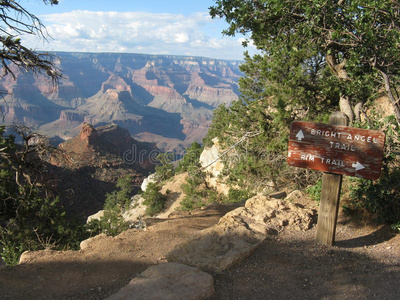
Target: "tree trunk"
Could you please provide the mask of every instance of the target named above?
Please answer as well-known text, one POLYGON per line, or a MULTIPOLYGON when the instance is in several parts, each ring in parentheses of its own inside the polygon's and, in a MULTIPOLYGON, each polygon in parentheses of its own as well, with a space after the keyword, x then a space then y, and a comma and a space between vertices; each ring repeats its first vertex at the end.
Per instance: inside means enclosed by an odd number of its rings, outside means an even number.
POLYGON ((361 117, 362 109, 363 109, 363 105, 364 103, 363 102, 359 102, 355 105, 354 110, 355 120, 358 121, 360 121, 361 117))
POLYGON ((400 99, 394 95, 393 95, 389 78, 387 74, 381 70, 378 71, 380 71, 383 78, 385 89, 388 95, 388 97, 390 101, 393 106, 396 119, 399 126, 400 126, 400 99))
POLYGON ((341 95, 340 98, 339 103, 340 111, 344 113, 348 117, 350 124, 352 124, 355 118, 355 117, 352 106, 351 105, 350 97, 348 96, 341 95))
MULTIPOLYGON (((345 67, 346 61, 344 58, 339 64, 338 60, 334 54, 333 55, 334 51, 332 51, 332 53, 326 55, 326 60, 332 72, 338 77, 340 81, 346 81, 350 80, 346 69, 345 67)), ((351 104, 351 100, 350 96, 341 94, 343 95, 340 95, 339 105, 340 111, 346 114, 349 120, 350 124, 352 124, 355 118, 354 112, 351 104)))

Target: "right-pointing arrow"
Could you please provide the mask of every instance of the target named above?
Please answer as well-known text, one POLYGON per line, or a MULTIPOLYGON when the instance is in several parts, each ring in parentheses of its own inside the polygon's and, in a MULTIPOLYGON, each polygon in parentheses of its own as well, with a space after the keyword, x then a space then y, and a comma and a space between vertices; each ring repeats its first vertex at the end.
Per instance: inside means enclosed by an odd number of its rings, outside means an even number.
POLYGON ((356 171, 366 168, 360 163, 358 162, 353 164, 352 163, 352 167, 356 169, 356 171))

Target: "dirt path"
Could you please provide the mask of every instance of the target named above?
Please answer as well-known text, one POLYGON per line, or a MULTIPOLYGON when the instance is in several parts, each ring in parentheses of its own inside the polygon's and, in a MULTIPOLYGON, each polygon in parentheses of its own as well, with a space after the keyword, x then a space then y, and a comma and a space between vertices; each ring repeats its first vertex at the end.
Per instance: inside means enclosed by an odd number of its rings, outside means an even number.
POLYGON ((209 300, 236 299, 329 299, 388 299, 393 300, 400 299, 400 235, 395 236, 386 228, 350 228, 339 225, 337 237, 337 247, 326 247, 314 244, 315 228, 303 234, 296 232, 288 232, 268 239, 243 263, 221 274, 214 277, 216 292, 209 300))
MULTIPOLYGON (((248 258, 239 265, 215 277, 216 294, 210 299, 368 299, 400 299, 400 236, 386 228, 358 227, 349 223, 347 219, 342 217, 339 221, 337 232, 337 246, 330 248, 314 244, 315 228, 303 233, 286 231, 269 238, 248 258)), ((198 231, 218 223, 219 217, 235 207, 211 207, 191 214, 183 213, 174 213, 174 218, 149 221, 147 231, 129 230, 114 238, 110 237, 101 238, 86 250, 61 252, 45 251, 34 253, 27 258, 29 262, 10 268, 0 268, 0 299, 103 299, 116 292, 134 277, 151 265, 165 262, 165 256, 174 246, 191 237, 198 231)))

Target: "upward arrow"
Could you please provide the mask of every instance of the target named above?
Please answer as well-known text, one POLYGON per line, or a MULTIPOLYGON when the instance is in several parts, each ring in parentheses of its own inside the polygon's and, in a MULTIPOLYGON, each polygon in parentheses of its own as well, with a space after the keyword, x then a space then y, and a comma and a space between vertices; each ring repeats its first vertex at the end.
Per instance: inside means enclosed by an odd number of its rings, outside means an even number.
POLYGON ((299 131, 296 136, 296 137, 300 142, 304 137, 304 135, 302 130, 299 130, 299 131))

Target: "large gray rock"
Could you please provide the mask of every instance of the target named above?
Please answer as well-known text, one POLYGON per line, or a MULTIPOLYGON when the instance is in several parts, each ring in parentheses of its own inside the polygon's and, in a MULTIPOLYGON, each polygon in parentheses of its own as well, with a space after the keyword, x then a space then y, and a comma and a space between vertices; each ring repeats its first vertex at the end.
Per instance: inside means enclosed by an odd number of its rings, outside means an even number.
POLYGON ((221 159, 221 155, 226 151, 222 149, 220 144, 218 138, 213 138, 213 147, 205 147, 200 156, 199 161, 202 168, 203 168, 207 175, 205 179, 208 186, 215 188, 219 194, 228 195, 229 191, 229 186, 224 183, 219 177, 224 169, 224 164, 221 159))
POLYGON ((270 234, 275 234, 286 227, 296 230, 306 230, 310 228, 313 221, 312 217, 315 211, 307 209, 295 204, 281 200, 273 199, 262 196, 255 196, 247 201, 244 207, 238 208, 228 213, 220 219, 218 224, 201 232, 192 239, 178 246, 165 256, 169 262, 177 262, 198 267, 206 271, 219 273, 241 261, 251 254, 266 237, 270 234))
POLYGON ((144 193, 145 192, 149 183, 153 183, 157 182, 157 178, 156 173, 152 173, 154 174, 151 174, 143 180, 142 184, 141 185, 141 189, 144 193))
POLYGON ((214 292, 214 284, 212 275, 206 273, 199 269, 176 263, 166 263, 150 267, 138 276, 132 279, 130 283, 115 294, 108 298, 108 300, 145 300, 199 300, 209 298, 214 292))

